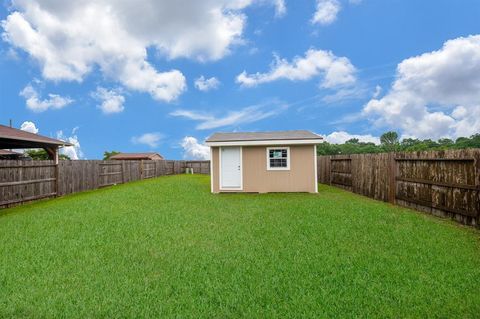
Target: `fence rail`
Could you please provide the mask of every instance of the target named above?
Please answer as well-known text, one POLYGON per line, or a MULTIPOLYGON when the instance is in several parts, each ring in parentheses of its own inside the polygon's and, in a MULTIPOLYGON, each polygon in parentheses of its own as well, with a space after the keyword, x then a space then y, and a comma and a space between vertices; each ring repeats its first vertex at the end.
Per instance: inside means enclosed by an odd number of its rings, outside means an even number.
POLYGON ((376 199, 412 208, 445 217, 449 217, 466 224, 479 226, 480 220, 480 149, 435 151, 408 153, 360 154, 345 156, 319 156, 317 160, 319 182, 335 186, 376 199))
POLYGON ((1 160, 0 165, 0 208, 6 207, 40 199, 65 195, 138 180, 160 176, 184 173, 187 168, 191 168, 195 174, 210 174, 210 161, 171 161, 167 160, 153 161, 104 161, 94 160, 60 161, 57 165, 52 161, 17 161, 1 160))

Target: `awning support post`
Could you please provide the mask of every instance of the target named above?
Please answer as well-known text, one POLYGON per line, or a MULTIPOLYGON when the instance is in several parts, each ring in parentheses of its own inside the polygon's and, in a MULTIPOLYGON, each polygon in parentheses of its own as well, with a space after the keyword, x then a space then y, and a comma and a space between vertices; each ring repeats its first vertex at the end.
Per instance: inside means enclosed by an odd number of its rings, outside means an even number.
POLYGON ((51 148, 45 148, 45 150, 49 156, 49 159, 54 161, 55 164, 54 171, 55 185, 54 183, 55 192, 55 196, 59 196, 59 148, 57 147, 53 147, 51 148))

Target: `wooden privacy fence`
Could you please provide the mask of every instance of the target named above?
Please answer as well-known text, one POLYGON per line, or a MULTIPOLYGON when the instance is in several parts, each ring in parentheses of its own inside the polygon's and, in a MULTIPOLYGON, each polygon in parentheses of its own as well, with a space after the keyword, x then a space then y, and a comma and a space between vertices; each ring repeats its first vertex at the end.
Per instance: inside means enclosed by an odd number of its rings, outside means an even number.
POLYGON ((167 175, 180 174, 185 172, 188 167, 198 174, 210 174, 210 161, 176 161, 170 160, 148 161, 110 161, 88 160, 60 161, 57 166, 54 161, 15 161, 1 160, 0 165, 0 208, 49 197, 60 196, 138 180, 167 175))
POLYGON ((478 226, 480 221, 480 149, 437 151, 406 153, 360 154, 344 156, 319 156, 317 160, 318 182, 335 186, 376 199, 409 207, 441 216, 449 217, 466 224, 478 226))

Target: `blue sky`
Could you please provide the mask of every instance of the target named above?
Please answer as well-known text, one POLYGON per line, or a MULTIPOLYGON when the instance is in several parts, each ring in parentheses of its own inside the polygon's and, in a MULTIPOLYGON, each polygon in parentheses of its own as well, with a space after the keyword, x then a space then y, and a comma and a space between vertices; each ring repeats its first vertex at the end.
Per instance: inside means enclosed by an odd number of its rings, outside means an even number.
POLYGON ((116 1, 110 0, 65 2, 61 1, 4 1, 0 11, 2 39, 0 43, 0 122, 6 125, 11 118, 15 126, 45 135, 67 139, 77 145, 66 152, 74 157, 101 158, 105 150, 132 152, 157 151, 169 159, 204 158, 208 154, 203 142, 212 132, 307 129, 323 135, 331 142, 341 142, 351 137, 376 142, 380 133, 394 129, 404 137, 432 138, 468 136, 480 131, 480 0, 447 1, 379 0, 239 0, 235 1, 213 0, 199 3, 186 1, 116 1))

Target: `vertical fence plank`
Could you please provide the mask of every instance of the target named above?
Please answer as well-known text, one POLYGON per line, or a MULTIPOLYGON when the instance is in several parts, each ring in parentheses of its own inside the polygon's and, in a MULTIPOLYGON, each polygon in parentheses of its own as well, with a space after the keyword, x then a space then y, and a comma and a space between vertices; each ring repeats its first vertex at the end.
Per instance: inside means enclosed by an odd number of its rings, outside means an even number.
POLYGON ((477 216, 476 214, 475 222, 476 226, 480 226, 480 150, 476 150, 473 155, 475 160, 475 173, 474 171, 475 177, 475 185, 477 190, 476 195, 476 202, 477 216))
POLYGON ((396 200, 396 168, 395 153, 391 152, 388 156, 389 166, 388 174, 389 180, 389 202, 393 204, 395 204, 396 200))

